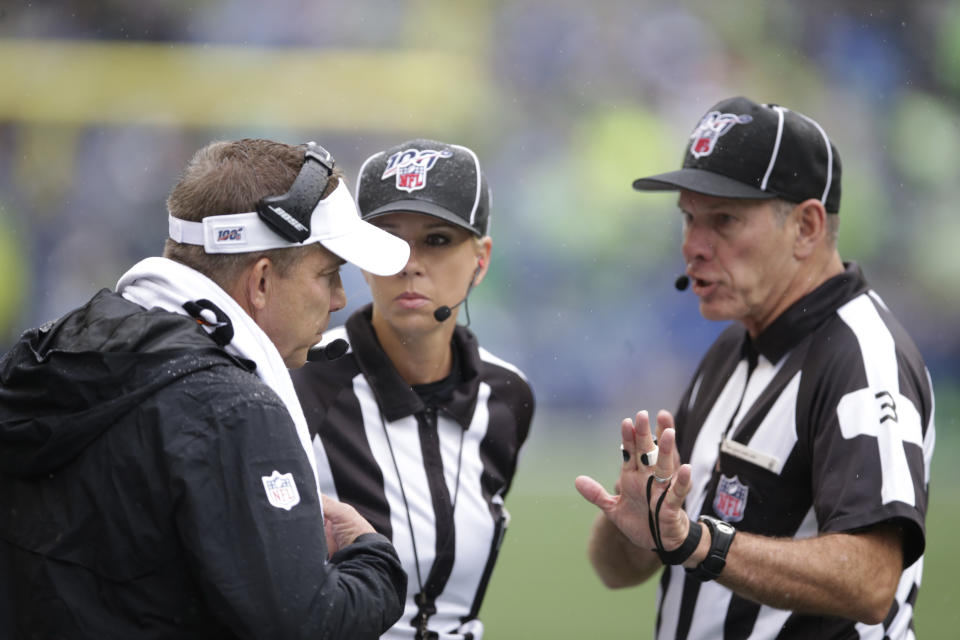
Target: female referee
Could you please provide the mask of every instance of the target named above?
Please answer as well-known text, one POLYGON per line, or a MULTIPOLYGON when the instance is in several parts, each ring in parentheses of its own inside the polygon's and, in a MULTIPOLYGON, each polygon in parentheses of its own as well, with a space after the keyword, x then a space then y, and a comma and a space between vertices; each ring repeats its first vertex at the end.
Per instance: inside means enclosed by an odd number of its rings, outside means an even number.
POLYGON ((400 274, 384 277, 364 273, 374 302, 352 314, 344 326, 326 332, 320 358, 292 374, 314 440, 322 492, 354 506, 377 530, 393 540, 408 575, 408 594, 404 616, 383 638, 481 639, 484 630, 478 613, 509 518, 503 502, 516 468, 518 453, 527 436, 534 407, 533 394, 522 372, 480 347, 474 334, 456 321, 465 304, 471 290, 481 282, 489 269, 492 241, 488 233, 490 194, 476 154, 466 147, 417 138, 373 155, 364 162, 357 183, 357 200, 362 218, 409 242, 410 259, 400 274))

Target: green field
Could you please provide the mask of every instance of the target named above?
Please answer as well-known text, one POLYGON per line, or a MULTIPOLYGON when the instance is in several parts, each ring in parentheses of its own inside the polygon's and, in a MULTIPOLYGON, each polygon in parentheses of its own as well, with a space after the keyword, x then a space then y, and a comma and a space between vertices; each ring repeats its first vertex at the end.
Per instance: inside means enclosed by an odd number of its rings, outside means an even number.
MULTIPOLYGON (((638 588, 616 591, 607 590, 595 575, 586 558, 586 542, 596 509, 577 494, 572 481, 579 474, 589 474, 611 487, 618 468, 618 417, 605 418, 609 437, 589 427, 579 437, 564 418, 539 415, 507 505, 513 517, 481 614, 490 639, 539 638, 564 639, 651 638, 655 617, 655 579, 638 588)), ((956 415, 960 407, 960 398, 937 393, 937 442, 933 465, 924 576, 915 619, 918 638, 953 640, 960 635, 960 594, 952 579, 960 574, 960 555, 949 541, 960 532, 960 471, 954 463, 960 452, 956 415)))

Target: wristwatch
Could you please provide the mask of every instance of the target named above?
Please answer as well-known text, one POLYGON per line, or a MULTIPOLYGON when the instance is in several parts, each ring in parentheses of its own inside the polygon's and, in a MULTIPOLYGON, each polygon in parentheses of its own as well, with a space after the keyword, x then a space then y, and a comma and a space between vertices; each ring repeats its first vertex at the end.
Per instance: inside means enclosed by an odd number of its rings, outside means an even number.
POLYGON ((704 582, 716 579, 722 571, 726 562, 726 557, 736 532, 735 528, 729 523, 707 515, 701 515, 698 520, 706 525, 711 535, 711 546, 705 559, 694 569, 688 571, 704 582))

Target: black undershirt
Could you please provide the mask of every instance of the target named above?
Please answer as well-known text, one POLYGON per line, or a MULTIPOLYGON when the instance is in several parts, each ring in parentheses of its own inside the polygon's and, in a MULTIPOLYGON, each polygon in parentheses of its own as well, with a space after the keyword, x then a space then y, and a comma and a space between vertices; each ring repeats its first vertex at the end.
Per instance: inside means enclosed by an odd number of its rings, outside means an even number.
POLYGON ((435 406, 443 404, 450 397, 457 386, 462 380, 462 372, 458 350, 453 347, 452 354, 451 371, 447 376, 440 380, 434 382, 416 385, 412 385, 412 389, 417 393, 427 406, 435 406))

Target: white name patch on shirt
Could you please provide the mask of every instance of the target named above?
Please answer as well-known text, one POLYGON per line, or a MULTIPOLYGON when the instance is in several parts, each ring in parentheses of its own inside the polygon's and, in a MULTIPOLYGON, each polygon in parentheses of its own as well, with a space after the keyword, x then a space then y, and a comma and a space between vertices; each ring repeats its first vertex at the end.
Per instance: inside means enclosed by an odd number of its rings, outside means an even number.
POLYGON ((275 507, 284 509, 289 511, 300 502, 300 496, 294 479, 292 473, 282 474, 274 470, 271 476, 262 476, 262 480, 269 503, 275 507))
POLYGON ((720 451, 740 459, 751 463, 778 474, 782 467, 782 463, 777 457, 749 447, 739 442, 726 438, 721 442, 720 451))

